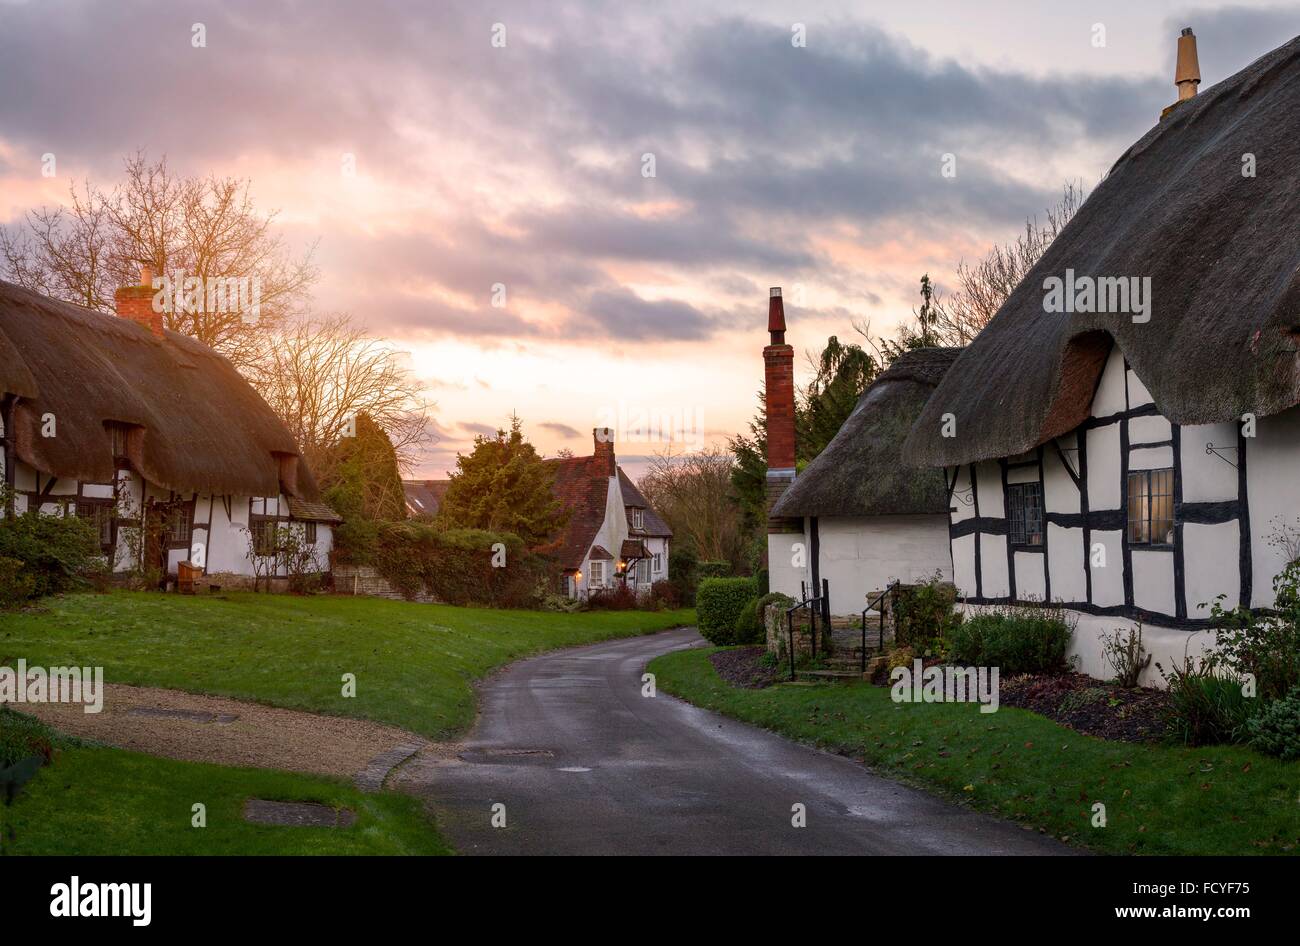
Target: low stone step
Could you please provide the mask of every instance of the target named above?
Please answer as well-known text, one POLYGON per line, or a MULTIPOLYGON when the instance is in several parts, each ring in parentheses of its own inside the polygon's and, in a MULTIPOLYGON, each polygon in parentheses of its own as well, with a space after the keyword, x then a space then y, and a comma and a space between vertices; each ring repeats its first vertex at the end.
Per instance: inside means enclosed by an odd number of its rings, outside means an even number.
POLYGON ((823 669, 825 670, 797 670, 797 676, 803 678, 811 678, 819 680, 834 680, 838 679, 849 680, 861 679, 861 673, 856 670, 851 671, 843 670, 823 669))

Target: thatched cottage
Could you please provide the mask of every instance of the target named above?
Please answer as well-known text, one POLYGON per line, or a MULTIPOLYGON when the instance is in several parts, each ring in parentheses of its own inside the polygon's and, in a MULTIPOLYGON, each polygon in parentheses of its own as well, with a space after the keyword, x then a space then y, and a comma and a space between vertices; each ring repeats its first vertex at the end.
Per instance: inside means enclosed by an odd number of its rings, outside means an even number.
POLYGON ((77 515, 95 523, 104 551, 118 571, 142 567, 176 575, 180 561, 189 561, 206 575, 285 574, 272 552, 286 544, 278 533, 292 527, 300 545, 315 552, 315 569, 327 570, 335 513, 318 501, 316 486, 291 434, 262 399, 223 357, 191 338, 163 329, 161 315, 153 311, 151 277, 146 274, 142 285, 117 290, 118 318, 51 299, 0 281, 0 437, 3 479, 16 514, 35 509, 51 515, 77 515))
POLYGON ((863 392, 850 415, 827 447, 796 477, 795 417, 792 346, 785 343, 786 321, 780 287, 770 292, 768 320, 770 343, 764 350, 767 424, 768 563, 770 588, 794 597, 819 593, 825 579, 832 614, 851 615, 864 609, 869 594, 883 589, 894 579, 910 582, 935 576, 952 577, 948 537, 946 482, 936 469, 908 469, 901 461, 902 446, 912 425, 957 353, 956 349, 928 348, 903 354, 863 392))
POLYGON ((894 579, 909 583, 938 576, 951 581, 952 571, 949 547, 947 485, 939 470, 910 468, 901 462, 902 447, 912 425, 960 350, 945 348, 927 348, 904 353, 865 390, 834 438, 781 495, 771 511, 774 517, 797 519, 806 552, 801 566, 781 567, 781 586, 773 588, 797 598, 800 582, 817 589, 826 578, 832 613, 844 615, 860 612, 866 605, 866 595, 885 588, 894 579))
POLYGON ((556 540, 555 555, 559 563, 562 592, 570 597, 583 599, 624 585, 638 594, 648 594, 653 584, 669 577, 668 555, 672 532, 616 461, 613 432, 609 427, 593 429, 594 453, 590 456, 553 458, 546 461, 555 473, 553 492, 570 514, 562 533, 556 540))
POLYGON ((908 462, 945 468, 953 490, 950 536, 955 582, 971 609, 1011 602, 1060 601, 1079 622, 1074 646, 1085 671, 1106 676, 1098 635, 1142 622, 1145 648, 1167 667, 1210 642, 1207 604, 1224 595, 1226 607, 1269 608, 1274 602, 1271 580, 1296 555, 1300 510, 1300 60, 1299 38, 1198 95, 1194 40, 1189 29, 1180 40, 1179 101, 1123 156, 984 330, 950 368, 918 420, 903 451, 908 462))

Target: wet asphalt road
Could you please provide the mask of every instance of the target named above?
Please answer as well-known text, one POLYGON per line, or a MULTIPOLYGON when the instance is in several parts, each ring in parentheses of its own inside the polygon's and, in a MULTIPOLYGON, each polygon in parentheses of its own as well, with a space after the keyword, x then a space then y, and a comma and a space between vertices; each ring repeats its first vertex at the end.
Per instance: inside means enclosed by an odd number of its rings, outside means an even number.
POLYGON ((643 698, 641 676, 648 661, 657 655, 701 643, 694 630, 681 630, 558 652, 520 662, 495 675, 480 691, 481 715, 459 758, 406 773, 416 784, 407 786, 433 801, 441 829, 463 854, 1063 854, 1071 851, 1047 837, 959 807, 879 777, 850 760, 799 745, 756 728, 698 709, 664 694, 643 698), (806 827, 791 826, 793 804, 806 807, 806 827), (493 805, 504 804, 505 827, 492 827, 493 805))

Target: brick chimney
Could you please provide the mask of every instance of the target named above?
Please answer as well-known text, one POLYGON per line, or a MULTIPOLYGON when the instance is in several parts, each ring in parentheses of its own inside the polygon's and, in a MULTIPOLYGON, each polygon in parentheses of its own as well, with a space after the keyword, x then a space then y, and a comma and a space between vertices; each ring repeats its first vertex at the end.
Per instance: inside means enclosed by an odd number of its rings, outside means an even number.
POLYGON ((604 466, 607 476, 615 476, 616 466, 614 448, 614 431, 610 427, 593 428, 594 452, 593 456, 604 466))
POLYGON ((115 295, 115 306, 117 317, 129 319, 149 329, 156 337, 163 336, 163 312, 154 310, 153 301, 156 291, 153 287, 153 275, 151 267, 142 264, 140 285, 117 288, 115 295))
POLYGON ((1182 30, 1177 42, 1177 57, 1175 75, 1175 83, 1178 89, 1178 100, 1163 110, 1160 117, 1164 119, 1178 104, 1195 96, 1201 80, 1197 49, 1197 41, 1192 29, 1188 27, 1182 30))
POLYGON ((802 524, 796 520, 781 520, 770 517, 771 508, 794 480, 796 460, 794 384, 793 370, 794 348, 785 343, 786 324, 780 286, 770 289, 768 320, 770 342, 763 350, 765 366, 765 399, 767 430, 767 458, 766 489, 769 534, 802 531, 802 524))

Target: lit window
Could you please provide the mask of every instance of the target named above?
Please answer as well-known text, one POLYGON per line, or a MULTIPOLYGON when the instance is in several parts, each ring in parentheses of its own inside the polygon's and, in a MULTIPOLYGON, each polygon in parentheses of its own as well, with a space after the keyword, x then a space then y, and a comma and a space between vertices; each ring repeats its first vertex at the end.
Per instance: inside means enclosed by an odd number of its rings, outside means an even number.
POLYGON ((1013 546, 1041 546, 1043 542, 1043 504, 1041 483, 1010 484, 1007 488, 1007 497, 1010 541, 1013 546))
POLYGON ((1127 480, 1128 512, 1128 544, 1161 545, 1172 545, 1174 541, 1174 510, 1173 469, 1168 469, 1130 471, 1127 480))

